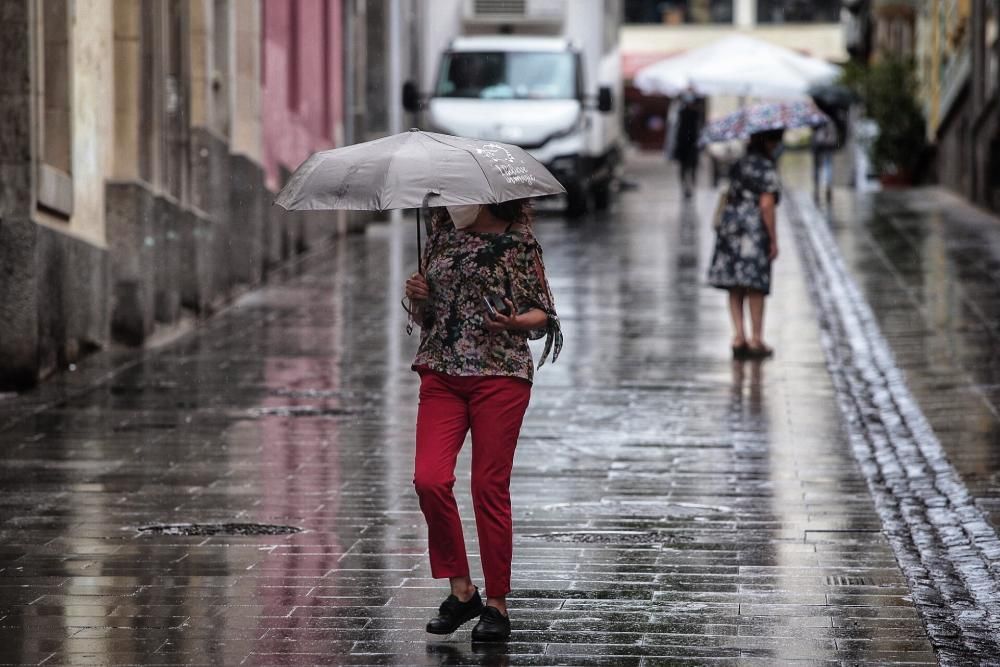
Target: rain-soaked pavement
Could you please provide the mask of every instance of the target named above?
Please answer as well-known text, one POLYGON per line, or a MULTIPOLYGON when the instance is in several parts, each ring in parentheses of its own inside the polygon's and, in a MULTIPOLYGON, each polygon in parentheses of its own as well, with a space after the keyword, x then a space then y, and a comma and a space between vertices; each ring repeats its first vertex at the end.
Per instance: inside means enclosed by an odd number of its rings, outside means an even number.
MULTIPOLYGON (((91 664, 653 665, 674 664, 772 665, 798 660, 808 664, 936 663, 923 621, 933 597, 915 605, 904 539, 883 527, 886 505, 869 466, 861 466, 836 372, 828 372, 830 332, 821 336, 805 267, 786 228, 767 329, 778 356, 764 363, 732 363, 722 294, 702 285, 710 245, 712 194, 703 190, 693 206, 683 206, 658 157, 632 160, 641 189, 624 194, 615 212, 577 223, 546 215, 536 223, 568 342, 558 363, 540 371, 519 447, 512 485, 516 538, 511 612, 515 629, 509 645, 472 647, 467 626, 450 638, 432 638, 422 628, 446 591, 429 573, 423 524, 410 479, 417 379, 407 368, 416 341, 404 334, 399 285, 411 263, 410 225, 381 226, 309 258, 285 279, 249 295, 191 335, 142 358, 101 354, 29 395, 0 400, 0 663, 91 664), (271 534, 217 534, 217 524, 268 523, 271 534), (203 535, 185 535, 182 527, 143 531, 151 525, 200 523, 203 535)), ((467 451, 460 460, 458 492, 472 546, 467 451)))
POLYGON ((939 188, 900 192, 889 191, 861 197, 839 196, 830 214, 840 248, 871 305, 916 398, 973 496, 994 527, 1000 527, 1000 221, 939 188))

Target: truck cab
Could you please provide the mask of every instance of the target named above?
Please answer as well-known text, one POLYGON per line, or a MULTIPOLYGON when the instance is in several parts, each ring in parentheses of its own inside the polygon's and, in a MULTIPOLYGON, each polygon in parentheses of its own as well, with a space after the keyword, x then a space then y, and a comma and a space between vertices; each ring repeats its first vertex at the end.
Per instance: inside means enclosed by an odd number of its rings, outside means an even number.
MULTIPOLYGON (((567 211, 573 215, 584 213, 592 204, 599 208, 607 207, 613 181, 617 176, 622 157, 620 120, 614 112, 615 87, 620 88, 616 38, 609 57, 605 57, 606 35, 617 34, 617 25, 610 31, 601 25, 602 11, 584 18, 561 15, 550 26, 556 34, 540 34, 536 24, 528 34, 517 34, 517 24, 505 26, 504 34, 491 33, 488 26, 466 19, 463 34, 450 39, 439 56, 437 67, 422 96, 411 82, 404 89, 404 106, 411 111, 423 111, 420 124, 431 131, 514 144, 525 149, 552 171, 567 190, 567 211), (585 40, 589 32, 596 32, 595 39, 585 40)), ((589 0, 578 0, 581 4, 591 4, 589 0)))

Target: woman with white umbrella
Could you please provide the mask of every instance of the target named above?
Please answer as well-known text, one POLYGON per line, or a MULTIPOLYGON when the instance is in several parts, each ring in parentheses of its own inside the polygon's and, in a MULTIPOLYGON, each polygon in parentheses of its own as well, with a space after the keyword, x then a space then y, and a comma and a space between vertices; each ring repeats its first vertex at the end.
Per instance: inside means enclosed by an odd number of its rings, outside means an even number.
POLYGON ((549 171, 518 146, 426 132, 413 131, 313 155, 296 170, 274 203, 290 210, 370 210, 417 208, 419 270, 405 284, 412 321, 421 327, 421 343, 412 367, 422 377, 417 421, 414 483, 428 527, 432 577, 449 579, 451 593, 425 628, 432 634, 450 634, 472 618, 481 617, 471 634, 475 641, 503 641, 511 631, 505 600, 510 587, 513 542, 509 485, 515 447, 531 390, 534 367, 527 340, 547 337, 539 368, 550 355, 554 362, 562 347, 562 334, 543 266, 540 246, 532 233, 530 198, 566 192, 549 171), (472 434, 472 492, 487 592, 486 606, 471 580, 460 519, 452 490, 457 457, 469 430, 472 434), (420 212, 432 198, 436 206, 429 216, 429 235, 426 252, 420 252, 420 212))
POLYGON ((554 302, 545 275, 540 248, 531 231, 531 209, 527 199, 489 205, 451 206, 433 211, 423 274, 414 273, 405 285, 414 320, 421 328, 421 341, 413 366, 421 378, 414 482, 428 527, 432 577, 450 579, 451 593, 425 629, 432 634, 449 634, 470 619, 481 617, 471 634, 474 641, 504 641, 512 632, 505 599, 510 587, 513 538, 509 482, 521 423, 529 401, 533 376, 533 363, 527 340, 549 336, 539 367, 553 344, 555 357, 562 342, 554 302), (487 596, 485 607, 470 575, 461 521, 453 493, 457 457, 469 430, 472 434, 472 494, 487 596))

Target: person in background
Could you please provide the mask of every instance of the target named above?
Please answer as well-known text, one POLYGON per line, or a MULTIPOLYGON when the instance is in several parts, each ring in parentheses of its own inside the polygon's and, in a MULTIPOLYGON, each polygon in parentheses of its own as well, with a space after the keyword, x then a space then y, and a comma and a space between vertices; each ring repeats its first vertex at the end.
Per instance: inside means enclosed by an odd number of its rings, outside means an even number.
POLYGON ((776 208, 780 198, 781 185, 776 163, 782 149, 783 130, 778 129, 751 135, 746 155, 734 164, 730 172, 730 183, 718 225, 715 249, 708 273, 708 281, 711 285, 728 291, 728 301, 733 330, 732 351, 735 358, 766 358, 774 352, 763 340, 765 298, 770 293, 771 265, 778 255, 776 208), (749 307, 752 334, 747 337, 744 322, 745 305, 749 307))
POLYGON ((823 197, 828 205, 832 200, 832 178, 833 156, 840 144, 838 128, 836 122, 828 122, 812 130, 811 145, 813 160, 813 170, 814 200, 819 203, 823 197))
POLYGON ((667 156, 678 163, 681 186, 686 199, 692 196, 695 184, 699 155, 698 139, 703 125, 703 103, 697 96, 693 88, 689 86, 676 100, 672 106, 666 146, 667 156))

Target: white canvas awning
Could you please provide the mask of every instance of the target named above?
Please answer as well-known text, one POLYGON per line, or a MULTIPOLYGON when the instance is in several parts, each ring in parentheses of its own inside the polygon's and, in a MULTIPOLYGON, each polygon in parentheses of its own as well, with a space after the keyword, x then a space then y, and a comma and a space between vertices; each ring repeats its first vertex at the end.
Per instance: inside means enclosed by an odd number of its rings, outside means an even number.
POLYGON ((817 58, 809 57, 783 47, 742 35, 734 35, 647 66, 638 71, 633 82, 642 93, 674 96, 690 86, 701 95, 730 95, 763 98, 794 98, 806 96, 810 87, 837 80, 841 70, 838 66, 817 58))

